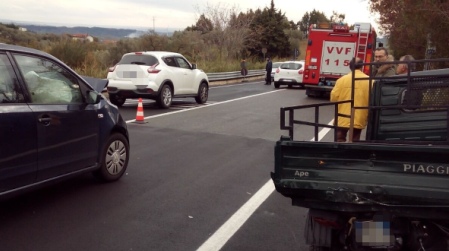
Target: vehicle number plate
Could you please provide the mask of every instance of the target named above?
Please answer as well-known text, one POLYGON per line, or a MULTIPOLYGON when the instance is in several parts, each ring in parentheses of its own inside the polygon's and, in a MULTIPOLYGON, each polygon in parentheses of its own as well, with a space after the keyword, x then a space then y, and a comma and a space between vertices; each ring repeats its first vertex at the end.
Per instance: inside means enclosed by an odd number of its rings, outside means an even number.
POLYGON ((123 74, 123 78, 136 78, 137 76, 137 72, 135 71, 123 71, 122 74, 123 74))
POLYGON ((356 242, 362 246, 377 247, 386 246, 390 246, 394 244, 393 237, 390 232, 390 222, 382 221, 355 221, 356 238, 356 242))

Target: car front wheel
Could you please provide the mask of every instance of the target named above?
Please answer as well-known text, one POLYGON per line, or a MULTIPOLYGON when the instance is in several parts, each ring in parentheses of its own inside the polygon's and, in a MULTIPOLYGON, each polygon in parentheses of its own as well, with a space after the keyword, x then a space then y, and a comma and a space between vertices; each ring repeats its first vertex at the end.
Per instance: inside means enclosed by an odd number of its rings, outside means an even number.
POLYGON ((129 143, 125 136, 119 133, 115 133, 110 136, 105 145, 100 157, 100 169, 93 172, 95 176, 103 181, 109 182, 118 180, 124 173, 127 168, 129 157, 129 143))
POLYGON ((113 104, 119 107, 123 106, 124 102, 125 104, 126 98, 121 97, 115 94, 109 94, 109 99, 111 102, 113 104))
POLYGON ((198 104, 205 104, 208 99, 208 87, 205 83, 201 83, 198 90, 198 96, 194 98, 198 104))
POLYGON ((170 107, 171 105, 173 96, 171 88, 167 85, 164 85, 161 90, 158 98, 157 103, 161 108, 166 109, 170 107))

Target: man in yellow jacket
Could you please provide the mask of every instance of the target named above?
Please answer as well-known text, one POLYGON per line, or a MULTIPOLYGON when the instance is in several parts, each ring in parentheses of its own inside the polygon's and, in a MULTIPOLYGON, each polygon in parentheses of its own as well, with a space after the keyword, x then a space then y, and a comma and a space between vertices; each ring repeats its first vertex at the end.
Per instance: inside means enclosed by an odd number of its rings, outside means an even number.
MULTIPOLYGON (((330 101, 335 102, 340 101, 351 100, 352 86, 352 70, 354 69, 355 78, 366 78, 366 80, 356 80, 354 86, 355 91, 354 94, 354 107, 367 107, 369 100, 369 90, 370 86, 368 76, 362 72, 363 62, 360 58, 355 58, 355 63, 352 59, 350 63, 351 72, 338 79, 331 93, 330 101)), ((350 126, 351 104, 350 102, 338 105, 338 113, 348 115, 348 117, 339 116, 338 119, 337 138, 337 142, 346 142, 347 138, 347 134, 350 126)), ((368 116, 368 109, 355 109, 353 136, 352 141, 356 141, 360 140, 361 131, 366 127, 368 116)))

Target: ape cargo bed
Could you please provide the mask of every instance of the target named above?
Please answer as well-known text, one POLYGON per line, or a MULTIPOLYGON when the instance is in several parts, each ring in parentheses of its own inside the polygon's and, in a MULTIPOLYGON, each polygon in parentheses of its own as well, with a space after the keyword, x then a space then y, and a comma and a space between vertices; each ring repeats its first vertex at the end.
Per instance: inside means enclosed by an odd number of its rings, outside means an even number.
POLYGON ((337 107, 340 102, 334 102, 292 107, 281 108, 281 129, 289 130, 289 136, 283 136, 275 145, 275 168, 271 175, 277 191, 283 195, 292 198, 293 205, 309 208, 346 212, 362 212, 385 211, 398 214, 409 215, 419 214, 424 217, 443 219, 449 219, 449 139, 448 135, 449 89, 449 69, 411 74, 407 76, 376 80, 372 88, 368 107, 354 107, 354 109, 369 109, 368 126, 365 140, 347 143, 308 141, 295 141, 293 135, 295 125, 315 126, 315 139, 318 139, 318 129, 327 127, 335 130, 335 126, 319 122, 319 110, 326 106, 333 106, 337 117, 337 107), (296 120, 305 109, 315 109, 315 121, 296 120))

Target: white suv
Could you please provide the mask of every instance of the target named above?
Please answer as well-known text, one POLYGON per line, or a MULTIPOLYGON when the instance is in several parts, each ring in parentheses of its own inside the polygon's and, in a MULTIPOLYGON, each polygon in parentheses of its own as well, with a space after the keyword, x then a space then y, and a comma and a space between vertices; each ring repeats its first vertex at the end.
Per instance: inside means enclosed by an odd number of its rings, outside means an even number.
POLYGON ((185 57, 178 53, 158 51, 148 51, 144 52, 135 52, 124 54, 119 62, 115 66, 110 68, 107 77, 109 83, 107 88, 110 101, 117 106, 122 106, 125 102, 127 98, 145 98, 155 100, 158 105, 162 108, 170 108, 173 97, 194 97, 197 103, 201 104, 206 102, 208 98, 209 83, 207 75, 201 70, 197 69, 195 64, 191 64, 185 57))

